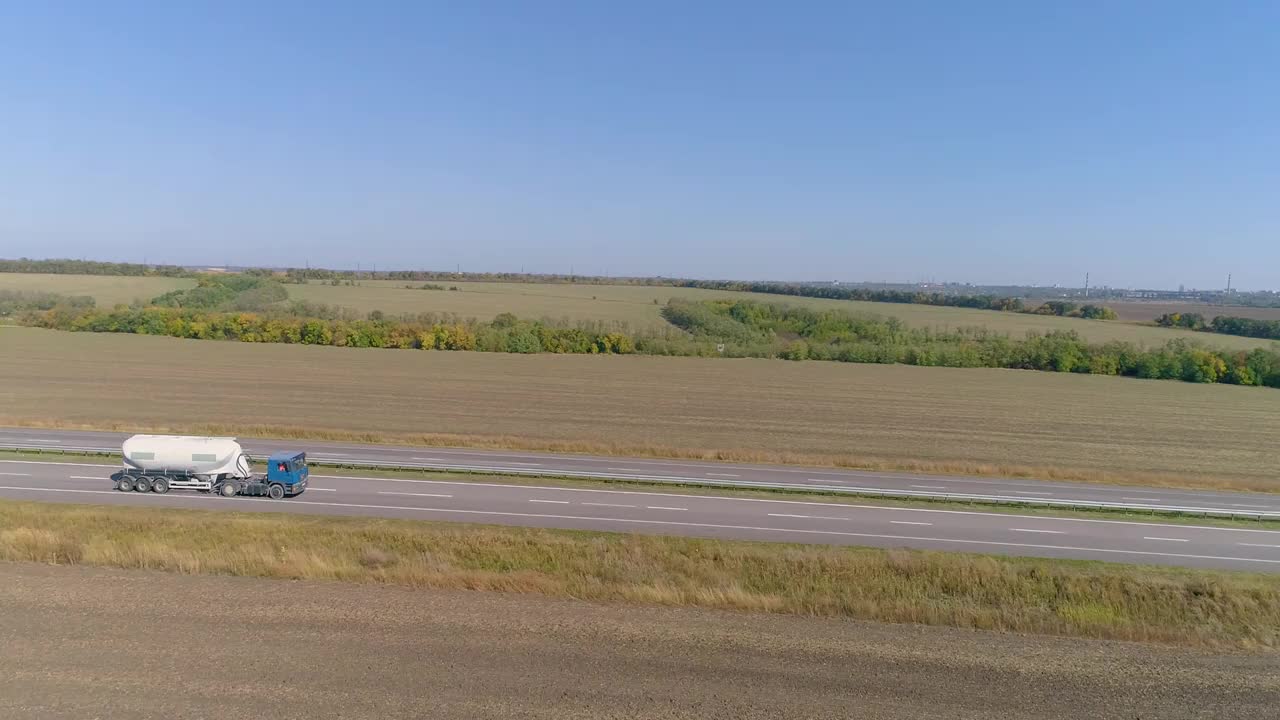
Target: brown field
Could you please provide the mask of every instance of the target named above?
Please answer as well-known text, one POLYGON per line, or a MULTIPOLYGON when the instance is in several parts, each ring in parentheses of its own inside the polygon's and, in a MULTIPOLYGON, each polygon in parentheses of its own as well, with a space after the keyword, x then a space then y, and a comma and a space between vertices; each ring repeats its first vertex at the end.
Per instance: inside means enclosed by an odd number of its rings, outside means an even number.
POLYGON ((1273 715, 1280 689, 1273 654, 1170 647, 820 618, 597 603, 534 596, 326 582, 206 576, 0 562, 0 714, 7 720, 83 720, 87 718, 218 718, 228 720, 422 720, 532 720, 926 720, 1157 718, 1164 720, 1259 720, 1273 715), (212 676, 192 667, 217 668, 212 676))
POLYGON ((148 300, 170 291, 195 286, 195 280, 178 278, 42 274, 0 273, 0 290, 37 291, 51 292, 72 296, 85 295, 94 297, 99 307, 111 307, 119 303, 127 304, 137 300, 148 300))
POLYGON ((1149 323, 1165 313, 1201 313, 1207 320, 1219 315, 1268 320, 1280 320, 1280 308, 1263 308, 1239 306, 1213 305, 1198 303, 1156 302, 1126 301, 1122 302, 1112 301, 1103 303, 1116 311, 1122 321, 1130 322, 1149 323))
POLYGON ((1280 491, 1275 472, 1274 440, 1280 433, 1280 393, 1267 389, 1023 371, 629 356, 535 356, 238 344, 139 336, 61 333, 24 328, 0 328, 0 423, 198 429, 245 434, 287 435, 632 454, 840 464, 857 466, 1280 491))

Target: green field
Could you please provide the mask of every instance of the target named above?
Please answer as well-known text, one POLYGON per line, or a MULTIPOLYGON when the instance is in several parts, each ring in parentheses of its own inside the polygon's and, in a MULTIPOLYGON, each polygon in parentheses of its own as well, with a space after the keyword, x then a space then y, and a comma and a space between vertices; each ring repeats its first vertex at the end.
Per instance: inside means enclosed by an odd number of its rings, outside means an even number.
MULTIPOLYGON (((667 326, 659 310, 672 296, 697 300, 745 298, 825 308, 840 308, 900 318, 912 326, 940 327, 983 326, 1019 337, 1030 331, 1074 330, 1093 342, 1123 340, 1155 346, 1177 337, 1192 338, 1219 347, 1246 349, 1270 346, 1271 341, 1147 326, 1126 322, 1111 322, 933 306, 816 299, 710 290, 664 287, 517 283, 439 282, 435 284, 458 287, 459 291, 408 289, 406 285, 420 286, 424 283, 362 280, 358 286, 335 286, 319 283, 286 286, 291 298, 351 308, 360 312, 379 310, 389 314, 429 312, 451 313, 486 321, 503 312, 530 319, 614 321, 624 323, 633 331, 667 326)), ((195 281, 171 278, 0 274, 0 289, 34 290, 94 296, 103 307, 139 299, 149 299, 172 289, 191 286, 195 281)), ((1147 321, 1145 308, 1136 311, 1147 321)))
POLYGON ((165 429, 349 438, 598 452, 847 464, 857 466, 1277 490, 1274 439, 1280 435, 1280 393, 1267 389, 1023 371, 666 357, 534 355, 378 350, 183 340, 145 336, 70 333, 0 327, 0 424, 43 422, 53 425, 165 429))

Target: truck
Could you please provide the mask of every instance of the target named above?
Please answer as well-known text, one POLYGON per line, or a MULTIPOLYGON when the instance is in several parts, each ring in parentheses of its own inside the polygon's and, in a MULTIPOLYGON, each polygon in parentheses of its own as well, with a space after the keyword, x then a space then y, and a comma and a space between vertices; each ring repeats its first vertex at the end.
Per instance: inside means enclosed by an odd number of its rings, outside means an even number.
POLYGON ((306 490, 309 474, 305 452, 291 451, 275 452, 268 457, 266 474, 254 474, 250 459, 235 438, 155 435, 140 434, 128 438, 122 445, 123 468, 111 476, 115 489, 122 492, 153 492, 163 494, 173 489, 186 489, 228 497, 243 496, 259 496, 275 499, 297 496, 306 490))

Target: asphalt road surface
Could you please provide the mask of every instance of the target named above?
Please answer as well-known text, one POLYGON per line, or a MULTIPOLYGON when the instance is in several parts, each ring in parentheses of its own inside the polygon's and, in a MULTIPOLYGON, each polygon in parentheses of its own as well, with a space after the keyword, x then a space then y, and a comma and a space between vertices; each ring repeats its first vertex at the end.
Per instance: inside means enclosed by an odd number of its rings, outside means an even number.
POLYGON ((667 534, 718 538, 946 550, 1280 572, 1280 531, 1086 518, 1062 518, 993 512, 889 507, 843 502, 751 498, 614 489, 570 488, 481 480, 362 477, 356 474, 313 474, 309 490, 298 497, 280 500, 241 497, 229 498, 176 489, 165 495, 115 491, 110 476, 115 466, 71 462, 0 460, 0 497, 41 501, 162 506, 228 510, 352 515, 574 529, 667 534))
MULTIPOLYGON (((1280 513, 1280 494, 1218 492, 1025 480, 932 475, 645 458, 599 457, 511 451, 387 446, 313 441, 243 439, 240 444, 248 453, 264 456, 278 450, 304 450, 312 460, 349 463, 372 462, 440 469, 496 472, 533 475, 645 480, 649 482, 715 484, 740 487, 758 486, 842 490, 875 490, 929 496, 943 494, 962 499, 991 499, 1009 501, 1059 501, 1065 503, 1118 503, 1140 508, 1167 510, 1180 508, 1242 513, 1280 513)), ((118 453, 127 433, 0 428, 0 447, 40 447, 52 449, 89 449, 118 453)))
POLYGON ((0 716, 8 720, 215 718, 230 720, 406 719, 755 720, 790 718, 857 718, 861 720, 939 720, 1140 718, 1225 720, 1273 718, 1280 699, 1280 679, 1273 656, 1257 653, 1210 653, 1148 646, 837 620, 600 604, 498 593, 420 590, 327 582, 303 582, 0 563, 0 716))

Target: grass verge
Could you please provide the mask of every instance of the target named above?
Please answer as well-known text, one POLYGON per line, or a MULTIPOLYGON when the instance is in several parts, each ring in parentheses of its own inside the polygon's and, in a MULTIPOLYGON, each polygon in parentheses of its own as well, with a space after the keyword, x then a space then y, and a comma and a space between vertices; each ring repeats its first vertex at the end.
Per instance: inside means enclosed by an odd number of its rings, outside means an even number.
MULTIPOLYGON (((840 493, 800 487, 792 489, 776 488, 747 489, 691 483, 671 484, 640 480, 544 476, 510 475, 487 471, 467 472, 435 469, 397 470, 365 468, 311 461, 315 479, 323 479, 327 476, 404 479, 428 479, 444 482, 499 482, 503 484, 678 495, 707 496, 852 505, 913 508, 947 511, 1104 520, 1253 529, 1280 529, 1280 520, 1244 514, 1232 517, 1211 514, 1197 515, 1171 512, 1156 508, 1146 511, 1100 508, 1049 507, 1011 502, 916 499, 902 499, 854 493, 840 493)), ((26 460, 40 462, 73 462, 119 467, 117 455, 63 450, 51 450, 31 453, 0 449, 0 460, 26 460)))
POLYGON ((276 578, 337 580, 421 587, 529 593, 615 603, 638 603, 822 616, 1069 636, 1273 651, 1280 645, 1280 576, 1113 565, 1103 563, 1002 558, 969 554, 823 547, 620 534, 478 526, 377 519, 246 514, 149 508, 100 507, 0 501, 0 559, 8 560, 276 578))
POLYGON ((951 461, 901 460, 851 455, 837 456, 763 450, 696 450, 660 445, 640 445, 586 441, 538 441, 520 437, 465 434, 358 432, 331 429, 259 424, 98 422, 89 423, 47 419, 0 417, 0 427, 220 436, 266 439, 305 440, 381 445, 508 450, 623 457, 638 457, 839 468, 843 469, 999 478, 1051 480, 1182 489, 1272 493, 1280 493, 1280 486, 1271 478, 1260 479, 1130 471, 1120 472, 1049 466, 951 461))

